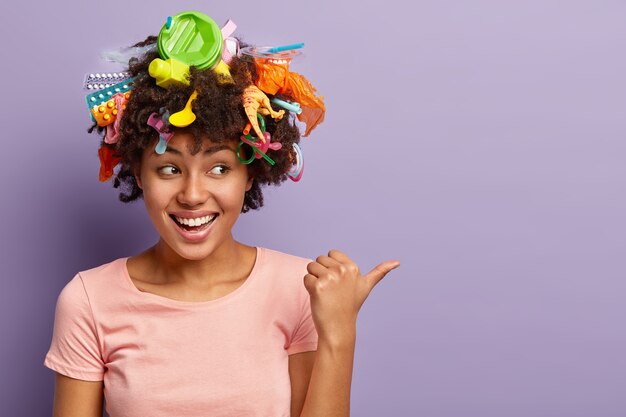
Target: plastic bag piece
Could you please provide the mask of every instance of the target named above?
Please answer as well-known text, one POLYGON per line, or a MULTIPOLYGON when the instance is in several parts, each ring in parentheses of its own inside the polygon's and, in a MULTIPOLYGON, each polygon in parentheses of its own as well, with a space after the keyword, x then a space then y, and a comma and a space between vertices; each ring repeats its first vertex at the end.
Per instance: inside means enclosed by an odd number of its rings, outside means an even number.
POLYGON ((325 114, 325 107, 322 96, 315 95, 316 90, 310 82, 304 76, 298 73, 290 72, 287 66, 273 63, 268 60, 256 59, 255 62, 258 75, 258 80, 256 84, 263 91, 271 95, 282 94, 293 97, 295 101, 299 103, 302 111, 297 117, 302 122, 306 124, 305 132, 303 136, 308 136, 313 129, 318 125, 323 122, 325 114))
MULTIPOLYGON (((120 93, 118 93, 113 96, 114 106, 114 112, 118 112, 114 116, 114 123, 106 125, 106 134, 104 140, 105 143, 110 144, 114 144, 118 142, 119 138, 119 129, 122 117, 126 107, 125 103, 127 99, 125 95, 120 93)), ((131 93, 128 91, 127 95, 131 93)))
POLYGON ((300 74, 291 72, 287 80, 287 89, 300 105, 302 110, 297 116, 300 121, 306 124, 304 136, 308 136, 313 129, 324 121, 325 113, 325 106, 323 101, 323 97, 314 95, 316 90, 308 80, 300 74))
POLYGON ((113 147, 103 143, 99 149, 98 153, 100 161, 100 165, 99 178, 100 182, 105 182, 113 176, 113 170, 121 161, 121 157, 115 154, 115 150, 113 147))

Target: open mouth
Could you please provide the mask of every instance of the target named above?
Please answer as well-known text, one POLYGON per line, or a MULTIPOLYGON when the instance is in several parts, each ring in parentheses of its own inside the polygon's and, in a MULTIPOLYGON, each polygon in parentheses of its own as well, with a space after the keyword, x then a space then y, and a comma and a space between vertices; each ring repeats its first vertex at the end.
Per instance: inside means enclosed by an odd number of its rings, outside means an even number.
POLYGON ((219 216, 216 214, 212 214, 214 215, 191 219, 181 218, 170 214, 170 216, 177 226, 182 229, 186 231, 194 232, 198 232, 203 230, 209 227, 215 220, 219 216))

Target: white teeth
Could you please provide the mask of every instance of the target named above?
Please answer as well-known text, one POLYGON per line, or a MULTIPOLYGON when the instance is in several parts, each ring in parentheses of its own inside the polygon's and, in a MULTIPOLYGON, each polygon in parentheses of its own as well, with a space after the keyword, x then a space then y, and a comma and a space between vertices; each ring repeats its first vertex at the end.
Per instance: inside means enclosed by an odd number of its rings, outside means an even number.
POLYGON ((209 222, 213 220, 216 216, 217 215, 213 215, 211 216, 207 216, 196 218, 190 219, 178 217, 177 216, 175 217, 177 221, 181 224, 182 224, 194 227, 200 226, 209 222))

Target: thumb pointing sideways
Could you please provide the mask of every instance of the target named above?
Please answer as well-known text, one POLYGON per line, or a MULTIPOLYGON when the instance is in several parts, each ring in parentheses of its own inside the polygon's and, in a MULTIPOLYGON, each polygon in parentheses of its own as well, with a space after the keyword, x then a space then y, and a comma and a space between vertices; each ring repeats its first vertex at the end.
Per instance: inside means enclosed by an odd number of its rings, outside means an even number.
POLYGON ((381 263, 374 268, 368 273, 362 277, 370 283, 370 288, 372 288, 377 284, 391 271, 396 268, 400 266, 400 262, 396 260, 389 260, 381 263))

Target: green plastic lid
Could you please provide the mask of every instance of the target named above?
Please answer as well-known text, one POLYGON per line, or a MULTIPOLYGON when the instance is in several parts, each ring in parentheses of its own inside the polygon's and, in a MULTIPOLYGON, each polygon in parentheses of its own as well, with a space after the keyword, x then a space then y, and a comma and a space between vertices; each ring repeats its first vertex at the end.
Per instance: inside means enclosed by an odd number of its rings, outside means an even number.
POLYGON ((210 68, 219 63, 222 53, 223 41, 221 29, 208 15, 195 11, 185 11, 169 18, 159 33, 157 42, 159 53, 163 59, 173 58, 190 66, 194 66, 200 69, 210 68))

